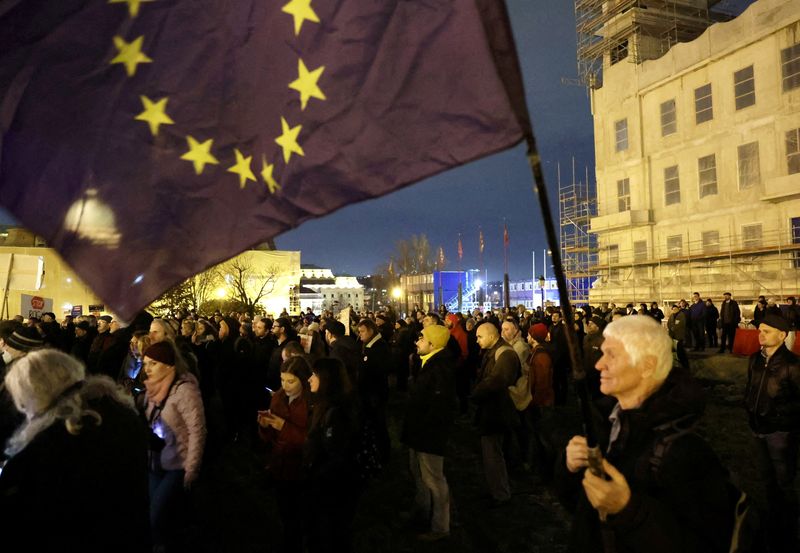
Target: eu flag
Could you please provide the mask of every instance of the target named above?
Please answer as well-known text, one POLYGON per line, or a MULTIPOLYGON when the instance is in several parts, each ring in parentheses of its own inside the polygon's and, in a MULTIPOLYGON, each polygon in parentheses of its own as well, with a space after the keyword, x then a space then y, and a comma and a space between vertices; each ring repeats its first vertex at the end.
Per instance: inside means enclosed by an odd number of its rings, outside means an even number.
POLYGON ((0 202, 31 230, 45 237, 108 305, 127 319, 172 285, 277 234, 346 205, 382 195, 439 172, 515 145, 531 133, 516 56, 503 0, 0 0, 0 202))

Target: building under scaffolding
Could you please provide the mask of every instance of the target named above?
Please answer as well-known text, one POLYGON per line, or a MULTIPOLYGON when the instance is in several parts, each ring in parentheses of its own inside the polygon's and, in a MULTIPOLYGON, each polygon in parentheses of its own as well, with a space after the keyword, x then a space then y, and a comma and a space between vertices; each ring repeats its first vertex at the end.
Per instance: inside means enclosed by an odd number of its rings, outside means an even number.
POLYGON ((561 256, 567 282, 570 301, 576 305, 589 302, 589 291, 597 276, 596 266, 598 262, 597 237, 589 232, 591 218, 597 214, 595 197, 593 187, 590 187, 588 169, 583 181, 577 180, 575 173, 575 162, 573 157, 572 164, 572 180, 568 183, 562 182, 561 169, 559 164, 558 173, 561 256))
POLYGON ((590 303, 670 302, 697 291, 705 297, 718 298, 727 290, 744 304, 763 294, 779 300, 800 294, 800 23, 800 3, 796 0, 756 0, 736 18, 715 24, 711 8, 733 6, 730 2, 630 0, 606 1, 577 0, 578 34, 591 31, 595 39, 579 45, 579 62, 587 82, 594 78, 590 92, 594 121, 597 200, 597 214, 591 218, 590 233, 597 237, 599 254, 596 279, 590 291, 590 303), (602 68, 602 82, 596 77, 596 67, 602 68), (704 17, 710 25, 703 31, 700 24, 704 17), (597 15, 593 21, 589 16, 590 7, 597 15))
POLYGON ((661 57, 675 44, 693 40, 702 34, 712 22, 730 19, 736 12, 739 3, 728 0, 575 0, 578 70, 580 81, 593 88, 602 86, 602 69, 604 63, 612 65, 622 61, 637 63, 661 57))

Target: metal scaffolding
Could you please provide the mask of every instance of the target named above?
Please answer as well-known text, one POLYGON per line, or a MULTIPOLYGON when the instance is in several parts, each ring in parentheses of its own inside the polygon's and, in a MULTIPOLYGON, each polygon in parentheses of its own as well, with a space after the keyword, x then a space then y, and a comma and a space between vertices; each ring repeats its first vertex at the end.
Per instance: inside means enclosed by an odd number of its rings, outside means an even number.
POLYGON ((659 58, 676 43, 691 41, 704 32, 706 28, 716 21, 729 20, 753 1, 711 0, 575 0, 578 69, 579 81, 592 88, 602 87, 602 68, 623 61, 639 64, 645 60, 659 58))
POLYGON ((560 243, 562 260, 568 287, 570 301, 577 304, 588 303, 591 286, 597 276, 596 266, 598 261, 597 236, 589 233, 590 219, 597 215, 597 205, 594 187, 590 187, 588 168, 583 181, 577 180, 575 173, 575 161, 573 157, 572 164, 572 180, 568 183, 562 183, 560 163, 558 167, 559 205, 560 227, 560 243))
POLYGON ((723 292, 730 291, 740 302, 754 301, 760 294, 782 301, 789 296, 798 296, 800 290, 800 217, 789 228, 747 236, 733 234, 690 240, 688 233, 672 245, 661 243, 642 252, 632 250, 603 250, 595 270, 599 278, 592 291, 592 303, 657 301, 663 303, 689 297, 696 290, 704 297, 720 298, 723 292))

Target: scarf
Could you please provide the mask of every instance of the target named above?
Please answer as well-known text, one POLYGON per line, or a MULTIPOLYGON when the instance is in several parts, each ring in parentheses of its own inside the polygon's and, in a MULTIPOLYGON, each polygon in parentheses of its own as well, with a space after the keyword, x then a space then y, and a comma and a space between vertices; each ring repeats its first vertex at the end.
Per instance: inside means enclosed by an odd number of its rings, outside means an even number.
POLYGON ((148 401, 156 405, 162 405, 166 399, 170 389, 171 385, 175 379, 176 375, 174 369, 158 381, 154 381, 151 377, 144 381, 145 387, 147 391, 148 401))

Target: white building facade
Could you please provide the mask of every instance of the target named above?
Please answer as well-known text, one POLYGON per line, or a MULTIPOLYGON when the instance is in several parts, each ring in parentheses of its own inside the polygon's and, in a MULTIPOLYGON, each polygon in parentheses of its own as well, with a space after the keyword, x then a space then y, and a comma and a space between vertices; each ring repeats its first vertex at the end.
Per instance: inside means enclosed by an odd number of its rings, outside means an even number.
POLYGON ((673 301, 697 291, 704 297, 720 297, 725 290, 746 301, 762 294, 779 299, 800 293, 800 47, 800 2, 793 0, 757 0, 739 18, 713 25, 693 41, 675 45, 657 60, 604 62, 602 86, 591 90, 595 137, 598 216, 591 220, 591 231, 598 236, 599 276, 590 293, 590 302, 673 301))

